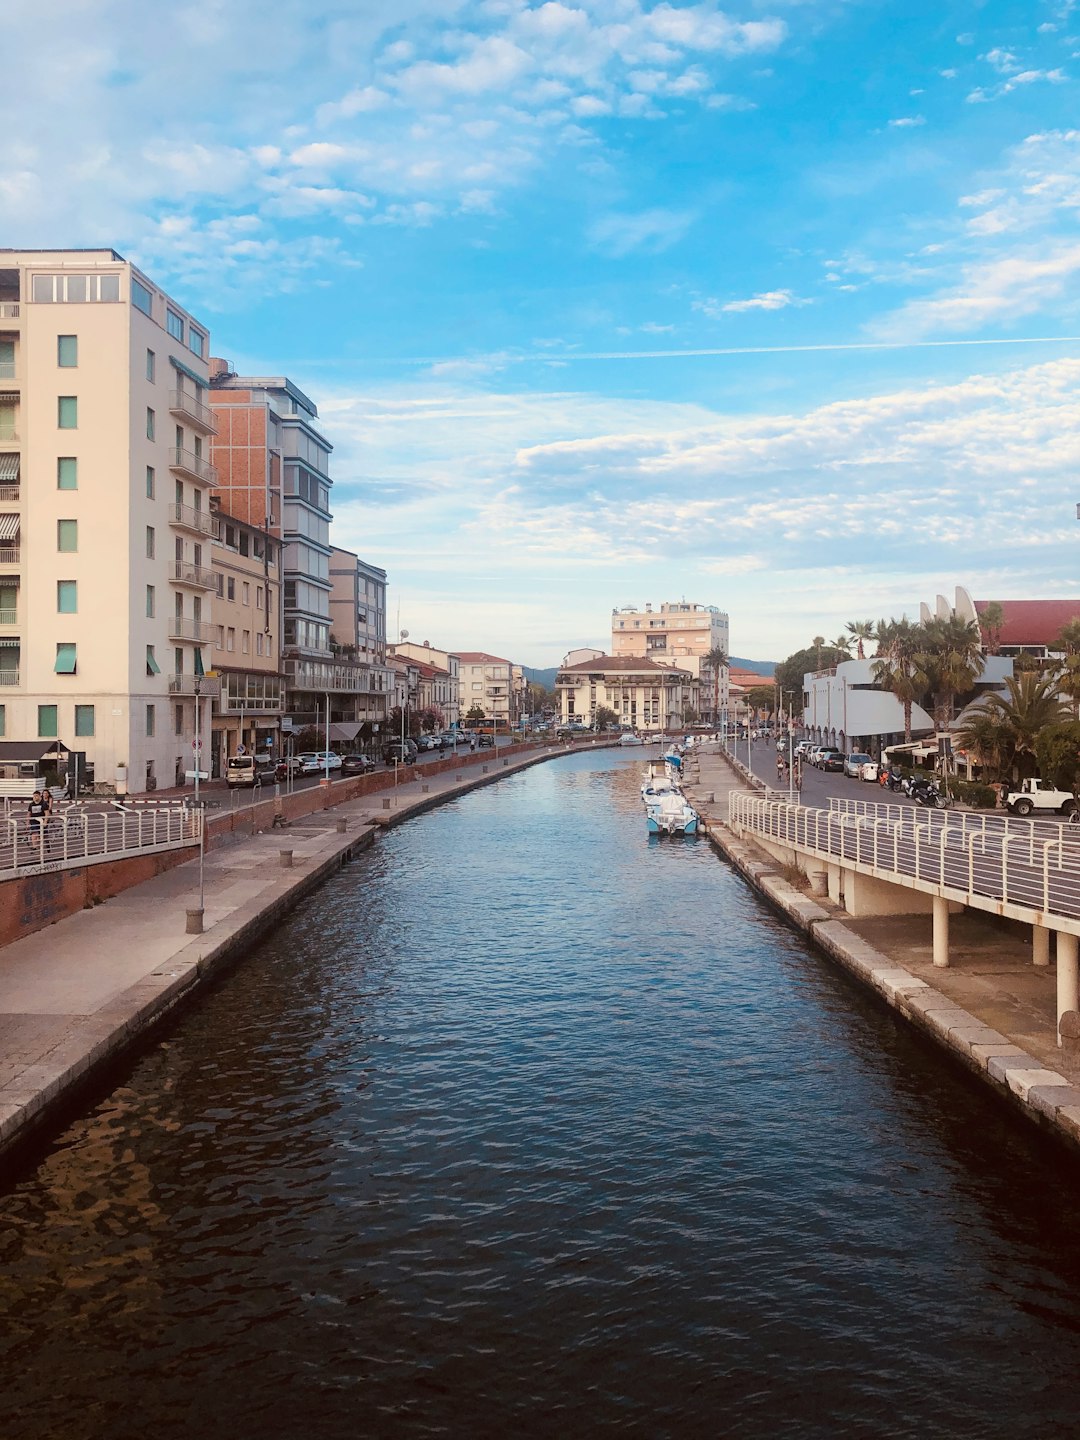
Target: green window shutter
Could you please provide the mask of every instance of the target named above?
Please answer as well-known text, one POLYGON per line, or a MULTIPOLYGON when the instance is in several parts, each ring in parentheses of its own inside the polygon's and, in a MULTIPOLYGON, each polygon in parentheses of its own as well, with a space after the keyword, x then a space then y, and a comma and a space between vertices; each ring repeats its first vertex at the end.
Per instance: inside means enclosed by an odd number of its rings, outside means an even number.
POLYGON ((57 738, 57 706, 54 704, 38 705, 38 738, 57 738))
POLYGON ((75 705, 75 733, 77 737, 93 737, 95 733, 95 705, 75 705))
POLYGON ((76 645, 72 643, 58 643, 54 669, 56 674, 76 674, 76 645))
POLYGON ((160 673, 160 668, 156 660, 153 645, 148 644, 146 654, 147 675, 155 675, 160 673))
POLYGON ((57 581, 57 613, 72 614, 77 613, 77 582, 71 580, 57 581))
POLYGON ((63 519, 57 521, 57 547, 59 552, 70 553, 77 553, 78 543, 78 528, 77 521, 73 519, 63 519))
POLYGON ((77 490, 77 459, 73 457, 59 457, 57 463, 57 488, 61 490, 77 490))
POLYGON ((78 366, 78 341, 75 335, 59 335, 57 339, 57 363, 59 367, 69 368, 78 366))
POLYGON ((78 401, 76 396, 59 396, 58 401, 58 427, 64 429, 76 429, 78 425, 78 401))

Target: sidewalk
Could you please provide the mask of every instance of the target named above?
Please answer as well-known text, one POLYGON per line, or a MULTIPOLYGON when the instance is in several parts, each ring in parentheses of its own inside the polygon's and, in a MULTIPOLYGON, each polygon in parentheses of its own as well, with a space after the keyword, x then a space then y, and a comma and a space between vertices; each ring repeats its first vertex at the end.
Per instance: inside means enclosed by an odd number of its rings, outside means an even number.
POLYGON ((878 990, 891 1005, 951 1050, 972 1070, 1038 1120, 1075 1145, 1080 1144, 1080 1065, 1066 1058, 1057 1043, 1056 967, 1033 965, 1029 927, 968 910, 950 917, 949 967, 932 965, 932 916, 915 914, 855 919, 829 900, 792 885, 790 872, 749 840, 737 837, 727 828, 728 796, 734 790, 750 791, 742 766, 735 768, 717 746, 699 752, 697 777, 689 779, 686 787, 712 841, 758 889, 846 969, 878 990))
POLYGON ((0 949, 0 1152, 25 1139, 99 1069, 118 1056, 217 966, 245 951, 285 913, 358 850, 371 844, 379 829, 564 752, 533 752, 519 758, 499 755, 486 775, 478 765, 461 774, 419 775, 409 781, 253 835, 238 833, 206 852, 204 862, 204 933, 187 934, 187 911, 199 907, 199 861, 191 860, 125 891, 96 908, 83 910, 0 949), (292 867, 283 867, 281 851, 292 851, 292 867))

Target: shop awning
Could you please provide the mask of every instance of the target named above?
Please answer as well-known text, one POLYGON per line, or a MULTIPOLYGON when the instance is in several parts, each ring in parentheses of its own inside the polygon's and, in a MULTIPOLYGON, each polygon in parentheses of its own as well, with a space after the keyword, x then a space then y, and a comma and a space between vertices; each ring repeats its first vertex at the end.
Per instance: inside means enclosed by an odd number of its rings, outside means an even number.
POLYGON ((345 743, 350 743, 355 739, 361 727, 360 723, 349 722, 333 723, 329 727, 329 734, 330 740, 345 743))
POLYGON ((20 533, 20 514, 0 514, 0 541, 9 541, 18 538, 20 533))
POLYGON ((171 354, 169 358, 171 364, 176 370, 185 375, 201 387, 208 388, 208 381, 206 377, 200 375, 180 360, 171 354))
POLYGON ((0 482, 6 482, 17 481, 20 476, 20 454, 5 453, 0 455, 0 482))

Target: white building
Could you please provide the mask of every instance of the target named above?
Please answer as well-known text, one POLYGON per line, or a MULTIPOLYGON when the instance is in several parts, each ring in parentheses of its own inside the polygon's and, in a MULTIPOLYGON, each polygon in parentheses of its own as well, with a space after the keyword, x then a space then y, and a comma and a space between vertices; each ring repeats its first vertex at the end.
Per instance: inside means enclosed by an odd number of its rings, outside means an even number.
MULTIPOLYGON (((208 329, 113 250, 22 251, 0 250, 0 734, 15 740, 57 739, 65 748, 83 751, 99 785, 121 781, 134 790, 172 784, 193 764, 196 675, 211 620, 213 585, 209 547, 217 523, 208 502, 217 475, 208 457, 215 423, 207 404, 208 329)), ((203 744, 209 738, 209 705, 202 705, 203 744)), ((215 689, 208 679, 199 682, 203 696, 215 689)))

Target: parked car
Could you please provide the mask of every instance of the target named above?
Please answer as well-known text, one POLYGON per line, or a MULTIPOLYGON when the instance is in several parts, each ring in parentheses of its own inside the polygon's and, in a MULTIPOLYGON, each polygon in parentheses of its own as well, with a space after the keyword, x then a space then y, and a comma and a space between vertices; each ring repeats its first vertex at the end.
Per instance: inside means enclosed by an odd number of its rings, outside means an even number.
POLYGON ((341 775, 368 774, 376 768, 375 761, 366 755, 362 754, 345 754, 341 759, 341 775))
POLYGON ((491 733, 481 732, 478 737, 478 748, 489 748, 495 746, 495 738, 491 733))
POLYGON ((399 763, 411 764, 415 762, 418 752, 415 743, 407 738, 404 743, 400 740, 392 740, 387 743, 383 756, 384 762, 388 765, 399 763))
POLYGON ((838 749, 828 748, 823 751, 820 762, 820 767, 823 771, 843 773, 844 769, 844 756, 838 749))
POLYGON ((298 758, 300 763, 298 772, 302 775, 310 775, 340 770, 342 764, 341 757, 332 752, 304 752, 298 758))
POLYGON ((226 783, 229 788, 255 788, 262 784, 262 771, 254 756, 250 755, 229 757, 226 766, 226 783))
POLYGON ((274 771, 274 779, 280 782, 287 780, 290 774, 295 775, 301 773, 301 758, 298 754, 280 758, 275 762, 274 771))
POLYGON ((844 773, 852 778, 861 779, 869 778, 876 780, 877 776, 876 762, 868 754, 861 752, 851 752, 846 757, 844 763, 844 773), (868 776, 863 773, 869 765, 874 772, 868 776))

